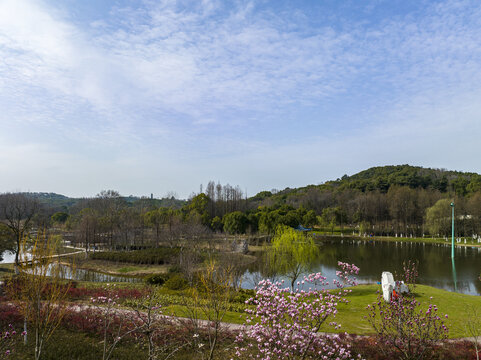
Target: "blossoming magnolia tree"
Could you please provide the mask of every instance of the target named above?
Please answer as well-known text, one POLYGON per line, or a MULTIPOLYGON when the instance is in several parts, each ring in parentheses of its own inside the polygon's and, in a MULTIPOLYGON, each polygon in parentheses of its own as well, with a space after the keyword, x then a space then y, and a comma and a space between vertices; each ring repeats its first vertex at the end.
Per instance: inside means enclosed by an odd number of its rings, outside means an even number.
MULTIPOLYGON (((446 339, 448 335, 448 329, 438 311, 437 305, 429 304, 426 310, 421 309, 421 304, 412 296, 406 296, 401 294, 390 302, 385 302, 379 293, 377 302, 367 307, 368 311, 367 319, 376 333, 377 342, 380 346, 379 348, 387 358, 393 358, 406 360, 423 359, 430 358, 431 353, 439 342, 446 339)), ((449 317, 445 314, 445 318, 449 317)))
POLYGON ((13 326, 10 323, 5 331, 1 331, 0 334, 0 357, 11 355, 13 347, 15 343, 16 339, 19 335, 23 336, 27 333, 25 331, 21 333, 17 333, 13 326))
MULTIPOLYGON (((349 346, 341 343, 339 337, 320 334, 321 326, 336 315, 339 302, 349 302, 343 297, 351 291, 345 288, 346 285, 356 285, 354 275, 358 274, 359 270, 355 265, 339 262, 341 270, 337 272, 338 279, 333 281, 339 290, 329 291, 324 288, 328 285, 327 279, 320 273, 314 273, 304 277, 303 281, 298 283, 298 290, 292 291, 279 282, 273 283, 268 280, 261 281, 256 288, 256 296, 246 302, 255 305, 255 310, 247 310, 248 314, 247 323, 252 325, 247 327, 237 338, 236 354, 239 358, 264 359, 353 359, 349 346)), ((328 323, 337 329, 341 326, 332 321, 328 323)))

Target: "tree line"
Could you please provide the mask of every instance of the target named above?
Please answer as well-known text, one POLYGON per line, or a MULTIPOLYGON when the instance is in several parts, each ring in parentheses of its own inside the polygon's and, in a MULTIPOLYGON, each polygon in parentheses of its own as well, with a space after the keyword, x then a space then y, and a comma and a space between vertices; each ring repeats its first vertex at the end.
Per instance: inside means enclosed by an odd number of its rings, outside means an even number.
POLYGON ((363 234, 398 236, 449 236, 451 229, 451 201, 455 203, 456 236, 476 236, 481 233, 481 175, 420 168, 405 166, 373 168, 352 176, 323 184, 279 191, 263 191, 249 198, 238 186, 224 185, 210 181, 198 194, 192 194, 188 201, 179 202, 172 197, 167 208, 157 199, 147 198, 127 198, 112 190, 104 190, 92 198, 80 199, 67 208, 49 207, 47 203, 28 193, 0 193, 0 249, 10 249, 17 253, 20 239, 29 231, 36 228, 62 232, 65 238, 87 249, 99 245, 113 249, 130 249, 164 245, 173 247, 182 239, 192 240, 211 237, 215 233, 240 234, 273 234, 279 225, 294 227, 301 225, 307 228, 319 227, 333 231, 345 229, 363 234))

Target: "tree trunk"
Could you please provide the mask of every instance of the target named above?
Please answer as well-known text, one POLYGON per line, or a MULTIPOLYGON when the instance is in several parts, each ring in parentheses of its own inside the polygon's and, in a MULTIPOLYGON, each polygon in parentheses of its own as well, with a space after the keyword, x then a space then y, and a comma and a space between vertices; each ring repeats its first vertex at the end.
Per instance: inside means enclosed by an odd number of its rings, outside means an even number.
POLYGON ((28 338, 27 335, 28 337, 27 328, 27 319, 28 318, 24 317, 24 345, 27 345, 28 338))

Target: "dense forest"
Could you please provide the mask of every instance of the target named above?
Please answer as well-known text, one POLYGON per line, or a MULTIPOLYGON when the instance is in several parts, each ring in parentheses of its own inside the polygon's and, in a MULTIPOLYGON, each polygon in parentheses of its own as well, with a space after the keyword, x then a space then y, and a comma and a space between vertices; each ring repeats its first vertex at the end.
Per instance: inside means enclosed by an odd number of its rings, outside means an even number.
POLYGON ((272 234, 279 224, 295 227, 300 226, 321 228, 326 231, 342 230, 359 234, 399 236, 449 236, 451 229, 451 202, 455 203, 456 236, 476 236, 481 233, 481 175, 476 174, 401 165, 370 168, 357 174, 321 184, 292 189, 263 191, 252 197, 247 197, 238 186, 223 185, 212 181, 186 201, 172 197, 163 199, 124 197, 114 190, 103 191, 93 198, 73 199, 56 194, 38 193, 0 194, 0 236, 5 244, 12 235, 18 236, 28 224, 38 228, 62 229, 64 235, 74 242, 85 247, 102 244, 111 248, 134 248, 169 243, 173 246, 177 239, 206 237, 216 233, 241 234, 272 234))

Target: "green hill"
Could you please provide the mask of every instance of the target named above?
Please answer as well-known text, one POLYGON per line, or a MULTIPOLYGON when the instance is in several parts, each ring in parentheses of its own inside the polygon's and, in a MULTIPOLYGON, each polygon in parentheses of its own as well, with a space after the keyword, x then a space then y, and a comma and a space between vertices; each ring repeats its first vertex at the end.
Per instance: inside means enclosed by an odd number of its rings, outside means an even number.
POLYGON ((284 202, 290 199, 293 200, 307 194, 311 190, 319 190, 322 192, 331 192, 338 193, 350 190, 365 193, 376 191, 386 194, 390 187, 395 186, 406 186, 413 189, 425 189, 436 190, 442 193, 453 193, 459 196, 464 196, 469 195, 481 190, 481 175, 469 172, 450 171, 445 169, 436 169, 407 165, 390 165, 388 166, 373 167, 350 176, 345 175, 341 178, 336 180, 328 181, 320 185, 310 185, 298 188, 287 188, 276 193, 265 191, 259 193, 249 199, 252 202, 284 202))

